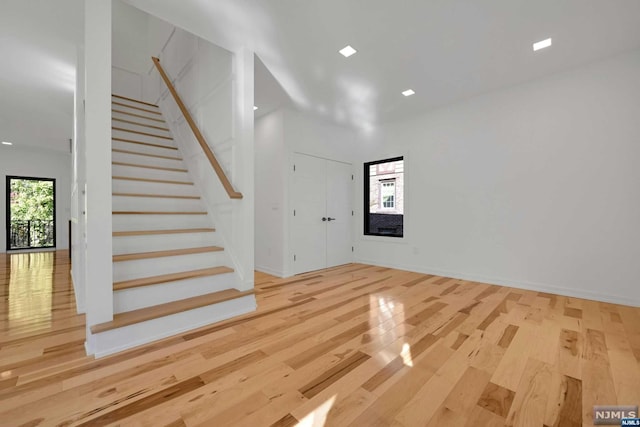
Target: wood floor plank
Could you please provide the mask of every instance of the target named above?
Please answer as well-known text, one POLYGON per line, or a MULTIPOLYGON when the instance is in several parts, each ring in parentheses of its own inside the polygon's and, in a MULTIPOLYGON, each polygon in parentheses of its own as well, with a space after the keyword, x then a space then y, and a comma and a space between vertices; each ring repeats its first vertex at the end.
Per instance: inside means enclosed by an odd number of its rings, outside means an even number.
POLYGON ((125 425, 129 426, 258 425, 296 425, 316 418, 327 426, 486 425, 591 426, 593 404, 632 404, 639 399, 637 385, 640 380, 640 308, 624 306, 360 264, 352 264, 281 279, 259 272, 255 276, 258 311, 97 360, 84 355, 84 317, 76 313, 68 252, 0 255, 0 425, 125 425))

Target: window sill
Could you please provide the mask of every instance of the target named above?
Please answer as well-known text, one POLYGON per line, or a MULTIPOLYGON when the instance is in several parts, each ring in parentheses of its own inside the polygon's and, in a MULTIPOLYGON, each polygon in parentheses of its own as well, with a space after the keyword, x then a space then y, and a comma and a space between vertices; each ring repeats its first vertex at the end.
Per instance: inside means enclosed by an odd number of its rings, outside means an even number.
POLYGON ((360 240, 364 241, 368 241, 384 243, 407 244, 406 236, 401 237, 385 236, 366 235, 362 235, 360 240))

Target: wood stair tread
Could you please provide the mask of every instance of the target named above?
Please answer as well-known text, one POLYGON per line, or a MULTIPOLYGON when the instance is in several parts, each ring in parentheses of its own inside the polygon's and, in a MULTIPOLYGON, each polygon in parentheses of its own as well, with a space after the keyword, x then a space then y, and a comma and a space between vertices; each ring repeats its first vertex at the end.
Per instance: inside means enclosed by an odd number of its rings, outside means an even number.
POLYGON ((112 126, 112 130, 124 132, 137 134, 151 137, 169 140, 173 140, 172 136, 158 135, 156 134, 139 131, 123 128, 112 126))
POLYGON ((113 211, 112 214, 115 215, 205 215, 208 213, 204 211, 113 211))
POLYGON ((215 232, 215 228, 194 228, 190 229, 180 229, 158 230, 148 230, 126 231, 117 231, 112 233, 113 237, 124 236, 133 236, 152 235, 177 234, 215 232))
POLYGON ((90 328, 92 333, 94 334, 146 321, 155 319, 186 311, 227 301, 254 294, 254 290, 246 291, 239 291, 235 289, 229 289, 221 291, 176 301, 122 313, 115 314, 112 321, 94 325, 90 328))
POLYGON ((165 283, 194 278, 212 276, 234 272, 234 269, 224 266, 208 268, 154 276, 118 282, 114 283, 113 286, 114 291, 127 289, 157 284, 165 283))
POLYGON ((193 182, 182 181, 168 180, 162 180, 146 178, 129 177, 121 176, 112 176, 112 179, 125 180, 126 180, 157 183, 174 184, 187 185, 194 185, 193 182))
POLYGON ((183 168, 175 168, 156 166, 139 164, 133 163, 114 161, 112 161, 112 165, 113 165, 142 168, 149 169, 169 171, 176 172, 188 172, 188 170, 183 168))
POLYGON ((155 104, 147 102, 132 98, 128 97, 122 95, 112 94, 112 97, 118 98, 138 103, 157 108, 159 108, 159 106, 155 104))
POLYGON ((170 160, 182 161, 183 159, 179 157, 167 156, 146 153, 133 151, 129 150, 119 149, 114 148, 113 147, 112 152, 142 156, 158 158, 170 160))
POLYGON ((207 246, 205 247, 190 248, 184 249, 179 249, 160 251, 137 253, 117 255, 113 255, 113 262, 118 262, 136 260, 157 258, 175 256, 215 252, 223 251, 223 247, 213 246, 207 246))
POLYGON ((198 200, 202 198, 199 196, 190 196, 178 195, 162 194, 140 193, 129 193, 115 192, 111 194, 114 196, 126 197, 157 198, 162 198, 185 199, 189 199, 198 200))
POLYGON ((163 131, 170 132, 170 129, 163 127, 141 123, 123 119, 112 117, 112 120, 115 121, 130 124, 137 126, 146 127, 163 131))
POLYGON ((145 116, 125 111, 120 110, 112 109, 112 112, 115 113, 128 115, 140 118, 147 120, 163 123, 167 122, 163 119, 159 119, 145 116))
POLYGON ((162 144, 158 144, 147 142, 128 139, 115 137, 112 137, 112 141, 117 141, 135 144, 144 145, 161 148, 174 150, 178 150, 178 148, 174 146, 170 146, 162 144))
POLYGON ((139 107, 115 101, 112 100, 112 104, 115 105, 121 106, 138 110, 158 115, 161 115, 161 112, 157 111, 155 111, 139 107))

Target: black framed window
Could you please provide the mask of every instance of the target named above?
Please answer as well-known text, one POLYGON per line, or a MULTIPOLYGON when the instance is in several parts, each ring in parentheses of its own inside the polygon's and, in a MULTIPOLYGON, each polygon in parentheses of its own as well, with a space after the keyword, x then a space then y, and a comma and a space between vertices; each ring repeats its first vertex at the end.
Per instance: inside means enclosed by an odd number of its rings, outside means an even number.
POLYGON ((404 157, 398 157, 364 163, 364 235, 403 237, 404 233, 403 227, 404 207, 404 157))
POLYGON ((56 194, 56 179, 13 176, 6 176, 6 250, 45 248, 56 248, 56 212, 55 208, 56 194))

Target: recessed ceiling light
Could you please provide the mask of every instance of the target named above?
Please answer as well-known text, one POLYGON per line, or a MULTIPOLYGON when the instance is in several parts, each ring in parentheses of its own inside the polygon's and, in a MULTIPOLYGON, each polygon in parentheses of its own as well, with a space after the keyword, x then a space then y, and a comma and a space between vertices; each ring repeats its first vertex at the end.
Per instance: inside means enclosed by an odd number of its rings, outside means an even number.
POLYGON ((2 141, 3 146, 4 145, 8 145, 9 146, 14 144, 12 142, 2 141))
POLYGON ((406 97, 410 96, 415 94, 415 91, 411 89, 408 89, 402 92, 402 94, 406 97))
POLYGON ((547 38, 547 39, 537 42, 533 44, 533 51, 535 51, 548 47, 552 45, 552 40, 551 38, 547 38))
POLYGON ((345 57, 349 57, 357 52, 358 51, 349 45, 348 45, 343 48, 344 49, 339 50, 339 53, 343 55, 345 57))
POLYGON ((255 111, 259 108, 257 106, 253 106, 253 111, 255 111))

